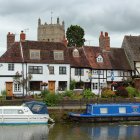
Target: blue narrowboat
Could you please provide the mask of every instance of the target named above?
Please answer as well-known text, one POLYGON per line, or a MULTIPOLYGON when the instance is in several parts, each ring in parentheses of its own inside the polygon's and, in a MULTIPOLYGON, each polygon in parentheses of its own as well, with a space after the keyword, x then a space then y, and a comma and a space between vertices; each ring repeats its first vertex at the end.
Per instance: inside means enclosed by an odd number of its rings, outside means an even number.
POLYGON ((72 120, 79 121, 96 122, 106 122, 123 121, 140 121, 140 103, 123 103, 119 104, 87 104, 85 113, 80 114, 76 113, 69 113, 69 118, 72 120))

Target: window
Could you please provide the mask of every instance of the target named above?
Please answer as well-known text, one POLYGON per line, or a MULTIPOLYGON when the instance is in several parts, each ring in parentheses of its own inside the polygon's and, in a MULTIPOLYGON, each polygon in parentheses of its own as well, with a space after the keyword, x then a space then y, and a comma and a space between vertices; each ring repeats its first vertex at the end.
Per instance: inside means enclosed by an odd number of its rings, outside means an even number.
POLYGON ((98 75, 98 71, 97 70, 93 70, 93 75, 98 75))
POLYGON ((30 90, 33 91, 40 91, 41 89, 41 82, 43 81, 30 81, 30 90))
POLYGON ((126 113, 126 108, 124 107, 119 107, 119 113, 126 113))
POLYGON ((84 69, 76 68, 75 69, 75 75, 78 76, 83 76, 84 74, 84 69))
POLYGON ((59 67, 59 74, 66 74, 66 67, 59 67))
POLYGON ((14 65, 15 64, 11 63, 9 64, 8 65, 8 70, 10 71, 14 71, 14 65))
POLYGON ((24 114, 23 110, 19 109, 4 109, 3 112, 5 114, 24 114))
POLYGON ((103 114, 107 114, 108 113, 108 109, 106 108, 100 108, 100 113, 103 114))
POLYGON ((49 66, 49 74, 54 74, 54 66, 49 66))
POLYGON ((20 92, 21 90, 21 85, 18 83, 14 83, 14 91, 16 92, 20 92))
POLYGON ((103 62, 103 58, 100 54, 96 59, 97 62, 103 62))
POLYGON ((59 88, 58 86, 59 90, 60 91, 65 91, 67 88, 67 81, 59 81, 59 88))
POLYGON ((64 55, 63 51, 54 51, 54 60, 64 60, 64 55))
POLYGON ((43 72, 43 67, 41 66, 29 66, 29 73, 32 74, 42 74, 43 72))
POLYGON ((100 83, 100 89, 103 89, 104 88, 106 84, 104 83, 100 83))
POLYGON ((98 83, 93 83, 93 89, 98 89, 98 83))
POLYGON ((79 51, 76 49, 74 49, 73 52, 73 57, 79 57, 79 51))
POLYGON ((123 71, 118 71, 118 76, 122 77, 123 75, 123 71))
POLYGON ((40 50, 30 50, 30 59, 38 59, 36 60, 40 59, 40 50))
POLYGON ((0 109, 0 114, 2 114, 2 109, 0 109))

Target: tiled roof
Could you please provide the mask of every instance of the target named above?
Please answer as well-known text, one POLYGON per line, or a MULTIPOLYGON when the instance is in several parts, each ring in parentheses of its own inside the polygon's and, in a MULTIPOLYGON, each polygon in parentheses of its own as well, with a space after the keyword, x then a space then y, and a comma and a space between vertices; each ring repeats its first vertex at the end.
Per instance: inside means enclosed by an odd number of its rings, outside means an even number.
POLYGON ((16 42, 13 46, 8 49, 0 58, 0 62, 7 62, 11 63, 9 62, 14 63, 12 62, 17 63, 23 62, 22 61, 22 59, 20 51, 19 42, 16 42))
MULTIPOLYGON (((101 47, 96 47, 86 46, 79 48, 75 48, 77 49, 79 53, 79 57, 74 57, 73 54, 75 47, 71 47, 69 48, 64 46, 64 44, 56 42, 51 42, 33 41, 24 41, 26 42, 22 42, 22 48, 23 52, 24 62, 31 63, 38 63, 57 64, 69 64, 73 67, 77 67, 90 68, 90 67, 94 69, 109 69, 130 70, 130 67, 124 52, 124 49, 120 48, 111 48, 109 52, 103 51, 99 48, 101 47), (33 49, 40 50, 40 60, 31 60, 30 57, 30 49, 33 49), (56 50, 63 50, 64 52, 64 60, 54 60, 54 56, 53 51, 56 50), (97 62, 96 59, 99 54, 103 57, 103 62, 97 62)), ((0 62, 5 62, 9 63, 10 62, 17 63, 21 63, 22 61, 22 57, 21 52, 20 45, 17 41, 13 46, 4 53, 0 58, 0 62)))
POLYGON ((128 51, 131 53, 131 59, 134 61, 140 61, 140 36, 125 36, 125 39, 128 51))
POLYGON ((75 48, 76 47, 69 47, 68 49, 69 55, 68 53, 69 57, 69 60, 72 67, 82 67, 89 68, 90 66, 89 62, 88 61, 85 53, 83 47, 77 48, 75 49, 77 49, 79 53, 79 57, 75 57, 73 56, 73 52, 75 48))
POLYGON ((121 48, 110 48, 110 51, 103 51, 98 47, 90 47, 86 46, 85 48, 84 46, 84 49, 87 55, 86 55, 89 62, 92 68, 97 69, 111 69, 126 70, 124 69, 128 70, 131 70, 130 66, 126 57, 125 54, 124 50, 121 48), (103 62, 97 62, 97 60, 96 59, 99 54, 103 57, 103 62))

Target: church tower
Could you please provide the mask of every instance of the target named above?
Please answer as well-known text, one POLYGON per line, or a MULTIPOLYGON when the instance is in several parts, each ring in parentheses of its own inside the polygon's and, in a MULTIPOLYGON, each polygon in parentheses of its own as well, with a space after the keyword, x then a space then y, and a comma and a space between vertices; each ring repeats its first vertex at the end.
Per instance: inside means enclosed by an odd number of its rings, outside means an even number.
POLYGON ((43 24, 41 24, 41 20, 39 17, 38 22, 38 31, 37 35, 38 33, 37 37, 38 41, 42 41, 53 42, 63 42, 65 38, 65 28, 64 21, 62 21, 62 25, 60 22, 58 17, 56 23, 57 24, 53 24, 51 19, 51 23, 49 24, 46 23, 46 22, 43 24))

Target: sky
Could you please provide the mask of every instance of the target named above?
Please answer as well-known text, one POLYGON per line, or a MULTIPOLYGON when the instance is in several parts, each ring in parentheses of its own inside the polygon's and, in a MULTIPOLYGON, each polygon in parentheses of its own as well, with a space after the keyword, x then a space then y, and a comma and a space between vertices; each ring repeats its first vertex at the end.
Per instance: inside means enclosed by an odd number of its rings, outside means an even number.
POLYGON ((122 42, 125 35, 140 35, 140 0, 68 0, 70 1, 62 0, 21 0, 0 0, 0 55, 6 51, 6 37, 9 32, 16 34, 16 41, 19 41, 19 35, 22 29, 26 34, 26 40, 37 40, 37 28, 38 18, 41 18, 42 23, 48 22, 46 23, 50 24, 51 20, 51 15, 52 17, 52 22, 56 24, 56 18, 59 17, 61 22, 64 20, 65 24, 65 31, 71 25, 79 25, 84 29, 85 33, 86 45, 98 46, 100 31, 108 32, 110 39, 111 47, 121 47, 122 42), (51 14, 52 11, 52 15, 51 14))

